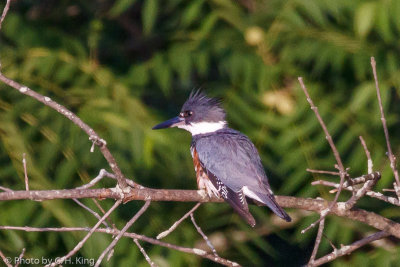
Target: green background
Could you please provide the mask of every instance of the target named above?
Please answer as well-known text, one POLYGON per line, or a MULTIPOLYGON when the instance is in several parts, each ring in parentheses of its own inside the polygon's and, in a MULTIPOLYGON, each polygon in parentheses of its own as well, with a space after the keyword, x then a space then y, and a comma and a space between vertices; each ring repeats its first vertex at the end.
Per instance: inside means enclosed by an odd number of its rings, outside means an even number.
MULTIPOLYGON (((155 188, 192 189, 196 188, 191 156, 189 152, 190 134, 178 129, 152 131, 151 126, 179 113, 180 107, 193 88, 202 88, 209 96, 222 97, 230 126, 248 135, 258 148, 275 194, 332 199, 329 189, 309 185, 315 178, 338 182, 338 178, 307 173, 306 168, 334 170, 335 161, 323 133, 298 84, 297 77, 302 76, 332 135, 344 162, 353 178, 367 173, 366 157, 357 136, 363 135, 372 154, 375 169, 384 173, 375 190, 392 187, 393 177, 385 154, 386 150, 370 63, 370 56, 376 57, 383 101, 395 154, 399 155, 400 25, 400 1, 295 0, 233 1, 224 0, 116 1, 38 1, 14 0, 1 32, 0 58, 4 75, 16 80, 68 107, 93 128, 105 139, 125 175, 146 186, 155 188)), ((22 154, 27 154, 30 189, 73 188, 89 181, 108 165, 99 151, 89 152, 91 144, 84 132, 54 110, 0 83, 0 185, 20 190, 24 189, 22 154)), ((316 234, 316 228, 303 235, 299 232, 319 216, 299 210, 288 210, 295 221, 291 225, 279 220, 266 208, 250 207, 258 223, 256 229, 251 229, 225 204, 204 204, 195 214, 198 223, 215 244, 220 255, 248 266, 298 266, 308 261, 316 234)), ((97 219, 70 200, 37 202, 29 201, 0 202, 0 225, 47 227, 93 226, 97 219)), ((0 231, 0 248, 6 256, 17 257, 24 246, 27 258, 53 258, 64 255, 76 245, 86 233, 28 233, 13 231, 0 231)), ((163 231, 192 207, 194 203, 160 203, 154 203, 130 230, 152 237, 163 231)), ((386 240, 383 245, 366 247, 333 262, 331 266, 400 266, 400 252, 395 240, 386 240)), ((327 238, 337 246, 350 243, 372 233, 375 229, 346 219, 329 216, 325 226, 327 238)), ((150 257, 161 266, 215 266, 212 261, 141 242, 150 257)), ((131 240, 123 238, 117 245, 113 258, 103 266, 147 266, 147 262, 131 240)), ((202 240, 188 220, 164 240, 182 246, 196 247, 202 240)), ((398 207, 365 197, 356 205, 395 220, 400 216, 398 207)), ((80 251, 78 256, 96 259, 111 240, 109 235, 95 234, 80 251)), ((110 216, 119 228, 134 215, 143 203, 130 201, 110 216)), ((318 256, 331 252, 329 243, 324 237, 318 256)), ((105 209, 111 207, 112 200, 105 200, 100 202, 105 209)), ((104 180, 99 186, 115 186, 114 181, 104 180)), ((84 204, 96 209, 92 201, 85 199, 84 204)), ((350 196, 344 193, 340 199, 345 200, 350 196)))

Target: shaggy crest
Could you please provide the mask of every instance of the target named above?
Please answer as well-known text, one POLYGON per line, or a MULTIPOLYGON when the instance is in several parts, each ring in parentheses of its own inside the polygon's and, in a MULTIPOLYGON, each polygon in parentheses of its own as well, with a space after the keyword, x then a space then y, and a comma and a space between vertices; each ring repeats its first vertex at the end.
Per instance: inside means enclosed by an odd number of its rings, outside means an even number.
POLYGON ((226 114, 224 109, 222 108, 220 99, 215 98, 211 98, 207 96, 199 89, 197 90, 193 90, 190 95, 188 99, 184 104, 182 108, 182 112, 188 110, 192 110, 194 113, 194 121, 198 120, 215 122, 220 121, 225 121, 226 114))

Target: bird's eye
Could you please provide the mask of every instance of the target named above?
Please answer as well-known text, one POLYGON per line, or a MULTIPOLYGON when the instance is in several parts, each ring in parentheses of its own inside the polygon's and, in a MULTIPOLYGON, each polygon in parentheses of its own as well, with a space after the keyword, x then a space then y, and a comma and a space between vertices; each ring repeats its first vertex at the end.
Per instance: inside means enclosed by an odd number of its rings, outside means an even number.
POLYGON ((179 116, 182 117, 186 118, 191 116, 193 113, 192 111, 186 110, 188 111, 181 112, 179 116))

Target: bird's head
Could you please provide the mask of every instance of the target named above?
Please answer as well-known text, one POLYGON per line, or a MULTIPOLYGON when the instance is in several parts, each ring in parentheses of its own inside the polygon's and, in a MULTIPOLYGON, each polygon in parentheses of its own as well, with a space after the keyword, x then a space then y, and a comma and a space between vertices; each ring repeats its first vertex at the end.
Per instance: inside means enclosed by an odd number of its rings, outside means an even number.
POLYGON ((204 93, 199 90, 192 92, 189 97, 183 105, 181 111, 178 116, 154 126, 153 129, 158 129, 176 127, 184 129, 188 131, 193 135, 209 133, 214 132, 223 128, 226 127, 225 112, 221 105, 219 100, 215 98, 209 98, 204 93))

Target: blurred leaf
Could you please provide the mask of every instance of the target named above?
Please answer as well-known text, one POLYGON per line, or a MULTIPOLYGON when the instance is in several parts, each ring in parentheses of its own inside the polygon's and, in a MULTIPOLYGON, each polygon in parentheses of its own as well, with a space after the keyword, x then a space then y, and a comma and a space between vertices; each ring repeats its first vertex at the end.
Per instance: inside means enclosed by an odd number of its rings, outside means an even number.
POLYGON ((374 24, 374 20, 376 15, 377 3, 372 1, 370 2, 363 3, 360 7, 358 7, 355 13, 354 21, 354 25, 356 33, 361 37, 364 37, 368 35, 372 28, 374 24))
POLYGON ((126 11, 128 8, 134 4, 135 4, 136 0, 117 0, 112 7, 109 12, 109 13, 111 17, 115 17, 126 11))
POLYGON ((158 9, 159 9, 157 0, 147 0, 143 2, 142 15, 143 30, 145 34, 149 35, 152 31, 157 18, 158 9))

